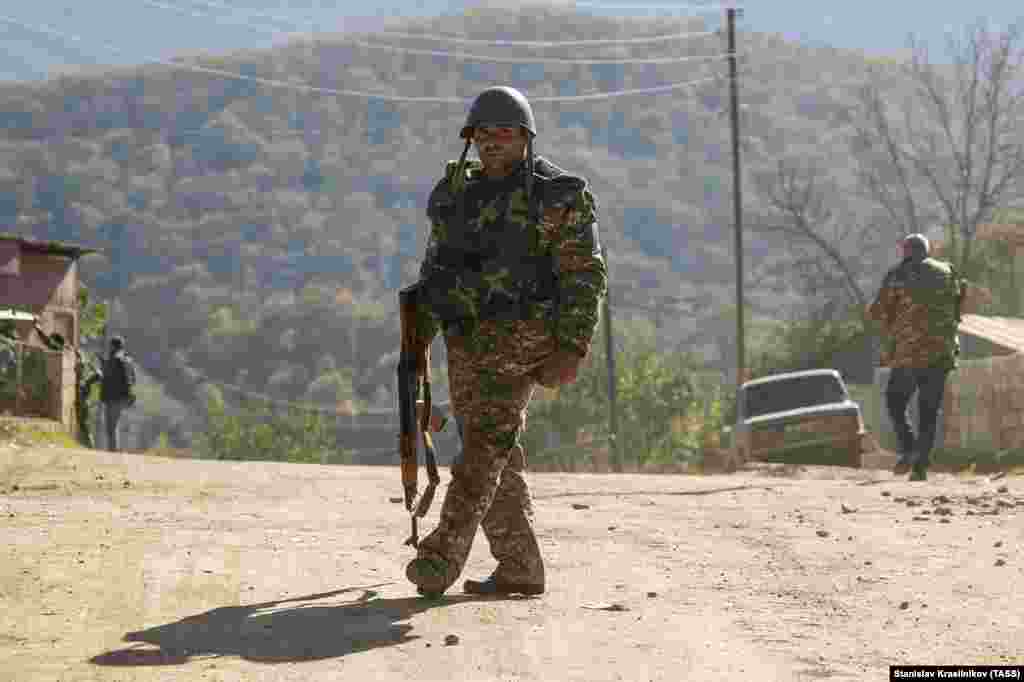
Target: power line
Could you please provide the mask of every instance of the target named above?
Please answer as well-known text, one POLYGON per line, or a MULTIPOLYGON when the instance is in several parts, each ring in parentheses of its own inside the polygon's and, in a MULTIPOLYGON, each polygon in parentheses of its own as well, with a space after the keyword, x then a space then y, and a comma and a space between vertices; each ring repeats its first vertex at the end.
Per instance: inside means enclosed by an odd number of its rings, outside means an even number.
POLYGON ((685 32, 646 37, 611 39, 599 39, 572 41, 556 41, 552 42, 536 41, 514 41, 471 39, 440 35, 433 36, 424 34, 393 32, 380 32, 376 35, 388 37, 430 40, 448 42, 455 44, 474 44, 498 47, 508 46, 513 47, 549 48, 596 46, 613 46, 665 42, 690 38, 714 36, 718 33, 714 31, 703 31, 701 32, 685 32))
POLYGON ((738 5, 714 4, 684 4, 662 5, 634 4, 608 4, 597 2, 580 2, 575 2, 575 7, 584 7, 598 9, 621 10, 684 10, 702 12, 718 12, 729 9, 738 9, 738 5))
MULTIPOLYGON (((342 36, 337 41, 368 49, 384 50, 406 54, 415 54, 468 61, 487 61, 497 63, 564 63, 564 65, 601 65, 606 62, 610 65, 647 65, 647 63, 681 63, 685 61, 707 61, 724 58, 726 54, 707 54, 672 57, 650 57, 630 59, 590 59, 528 56, 520 57, 497 56, 486 54, 470 54, 463 52, 450 52, 368 42, 342 36)), ((143 4, 158 8, 188 14, 202 18, 210 18, 211 14, 205 14, 157 0, 138 0, 143 4)), ((269 29, 263 28, 242 20, 213 16, 214 22, 223 22, 265 34, 277 35, 269 29)), ((285 34, 296 37, 300 42, 311 42, 318 39, 300 34, 285 34)))
MULTIPOLYGON (((315 94, 373 99, 395 102, 449 104, 467 106, 473 98, 406 96, 351 90, 317 87, 311 85, 245 75, 229 71, 176 61, 144 56, 142 62, 162 65, 170 68, 255 83, 271 87, 283 88, 315 94)), ((718 81, 721 76, 706 78, 652 87, 582 95, 564 96, 530 97, 532 103, 545 103, 590 101, 645 94, 656 94, 684 88, 706 82, 718 81)), ((48 26, 31 24, 0 14, 0 21, 35 32, 81 43, 88 43, 82 37, 60 31, 48 26)), ((100 40, 99 45, 119 54, 126 54, 126 50, 100 40)))
MULTIPOLYGON (((456 44, 541 48, 577 47, 606 45, 641 44, 717 35, 716 31, 686 32, 646 37, 595 39, 572 41, 514 41, 471 39, 462 37, 386 31, 380 31, 373 34, 385 37, 406 38, 441 41, 456 44)), ((249 7, 242 8, 213 0, 191 0, 192 3, 204 6, 235 11, 242 9, 250 10, 249 15, 267 17, 281 24, 294 28, 298 26, 292 18, 260 11, 249 7)), ((309 22, 303 22, 306 27, 316 28, 316 24, 309 22)), ((342 34, 341 39, 345 39, 342 34)))
POLYGON ((227 389, 231 392, 242 397, 252 399, 264 403, 281 407, 287 407, 309 412, 315 412, 336 417, 385 416, 393 414, 394 410, 390 409, 370 408, 361 410, 358 414, 349 415, 337 412, 336 408, 332 409, 321 404, 306 402, 297 402, 272 397, 265 394, 250 391, 240 386, 212 380, 199 372, 194 372, 199 376, 195 380, 197 384, 205 384, 227 389))
POLYGON ((262 394, 249 391, 236 385, 213 381, 201 374, 200 383, 227 389, 231 392, 242 397, 256 400, 260 402, 281 407, 287 407, 334 416, 350 416, 338 413, 336 409, 331 409, 307 402, 302 403, 278 399, 262 394))
POLYGON ((417 49, 355 41, 347 41, 358 46, 370 49, 379 49, 417 55, 445 57, 459 60, 484 62, 521 64, 526 63, 579 64, 671 64, 692 61, 708 61, 725 58, 726 54, 703 55, 676 57, 624 59, 581 59, 530 57, 516 58, 490 56, 417 49))
MULTIPOLYGON (((727 54, 693 55, 678 57, 620 59, 592 59, 550 58, 529 56, 523 57, 504 57, 412 48, 367 42, 342 36, 339 41, 367 49, 375 49, 406 54, 447 58, 464 61, 516 64, 546 64, 592 65, 607 64, 673 64, 694 61, 709 61, 725 58, 727 54)), ((139 0, 144 4, 161 9, 185 13, 201 18, 209 18, 210 15, 194 12, 186 8, 168 4, 157 0, 139 0)), ((266 34, 272 33, 269 29, 263 28, 245 21, 239 21, 221 17, 213 17, 215 21, 224 21, 266 34)), ((298 39, 303 42, 311 42, 317 39, 299 35, 298 39)))
POLYGON ((643 94, 654 94, 666 92, 708 82, 718 82, 723 76, 715 76, 706 78, 653 87, 617 91, 613 93, 597 93, 593 94, 567 97, 530 97, 530 103, 539 102, 588 101, 607 99, 622 96, 629 96, 643 94))

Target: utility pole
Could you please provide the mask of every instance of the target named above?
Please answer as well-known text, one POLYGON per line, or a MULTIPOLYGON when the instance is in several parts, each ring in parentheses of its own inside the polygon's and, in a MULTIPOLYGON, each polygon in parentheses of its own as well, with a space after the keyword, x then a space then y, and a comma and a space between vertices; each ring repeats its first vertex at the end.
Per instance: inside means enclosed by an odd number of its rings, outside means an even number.
POLYGON ((736 380, 737 400, 739 397, 739 391, 745 375, 745 351, 743 289, 744 278, 743 265, 742 216, 741 174, 740 157, 738 81, 736 59, 735 21, 737 12, 736 8, 727 8, 728 40, 728 56, 730 75, 731 123, 732 131, 734 224, 735 228, 736 297, 737 313, 736 358, 737 369, 736 380))
MULTIPOLYGON (((103 330, 103 336, 102 347, 99 353, 99 362, 104 378, 108 370, 107 356, 112 335, 113 309, 113 303, 110 298, 105 299, 106 313, 106 318, 103 330)), ((93 442, 95 449, 99 449, 101 430, 101 421, 103 426, 102 430, 106 431, 106 411, 103 407, 103 403, 100 403, 101 408, 97 410, 98 417, 95 421, 94 426, 93 442)), ((105 441, 108 450, 111 445, 105 441)))
POLYGON ((617 472, 621 471, 621 462, 617 440, 618 423, 617 406, 617 389, 615 365, 615 348, 612 330, 611 307, 610 301, 611 295, 610 273, 606 246, 602 245, 602 254, 608 275, 608 289, 604 301, 604 322, 606 342, 607 369, 608 375, 609 417, 609 450, 611 455, 613 470, 617 472))

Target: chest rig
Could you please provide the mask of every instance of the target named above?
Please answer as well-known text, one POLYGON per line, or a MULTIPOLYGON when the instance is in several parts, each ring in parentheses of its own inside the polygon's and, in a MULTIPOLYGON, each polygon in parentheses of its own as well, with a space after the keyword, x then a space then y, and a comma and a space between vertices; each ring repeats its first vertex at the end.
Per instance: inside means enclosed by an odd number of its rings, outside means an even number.
MULTIPOLYGON (((541 219, 542 207, 553 198, 554 185, 566 184, 552 180, 562 172, 549 163, 537 158, 535 169, 526 164, 504 181, 484 180, 477 166, 470 166, 467 178, 462 159, 443 190, 432 196, 428 211, 434 225, 443 225, 442 236, 434 245, 436 268, 428 283, 432 307, 447 329, 463 330, 477 321, 502 320, 551 319, 557 313, 558 283, 555 260, 547 227, 541 219)), ((570 185, 576 179, 565 176, 570 185)))

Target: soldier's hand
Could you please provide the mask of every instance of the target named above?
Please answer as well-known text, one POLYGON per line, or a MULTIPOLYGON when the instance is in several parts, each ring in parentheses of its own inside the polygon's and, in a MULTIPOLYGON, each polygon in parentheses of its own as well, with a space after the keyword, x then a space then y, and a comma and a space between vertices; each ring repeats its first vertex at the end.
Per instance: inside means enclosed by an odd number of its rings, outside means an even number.
MULTIPOLYGON (((438 409, 431 409, 430 432, 438 432, 442 431, 447 422, 445 418, 438 409)), ((424 400, 418 400, 416 404, 416 428, 419 430, 425 405, 424 400)))
POLYGON ((583 360, 579 354, 568 350, 560 350, 555 352, 538 372, 536 378, 540 384, 548 388, 552 388, 561 385, 573 383, 577 378, 578 370, 583 360))

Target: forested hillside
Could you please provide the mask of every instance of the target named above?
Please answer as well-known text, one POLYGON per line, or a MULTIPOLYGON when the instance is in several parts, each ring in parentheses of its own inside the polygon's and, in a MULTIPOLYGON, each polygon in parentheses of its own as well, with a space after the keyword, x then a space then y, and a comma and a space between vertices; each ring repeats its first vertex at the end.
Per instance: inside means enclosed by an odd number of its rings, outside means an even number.
MULTIPOLYGON (((390 407, 398 340, 396 290, 416 277, 426 229, 423 213, 426 196, 447 159, 458 157, 465 105, 393 101, 388 96, 470 98, 492 83, 512 84, 535 100, 539 153, 590 179, 600 204, 601 234, 610 251, 614 296, 623 316, 633 313, 625 304, 662 308, 665 337, 676 341, 699 328, 694 347, 729 338, 734 322, 721 311, 733 301, 734 283, 727 72, 724 59, 638 64, 538 63, 536 59, 668 59, 722 54, 725 38, 717 34, 669 41, 567 49, 445 44, 432 40, 381 35, 318 37, 273 50, 182 58, 181 63, 256 79, 232 79, 210 71, 152 66, 56 78, 42 85, 0 85, 0 222, 6 232, 86 243, 103 251, 82 261, 83 279, 97 298, 114 301, 113 328, 125 334, 139 363, 161 388, 153 391, 154 408, 183 402, 192 415, 202 414, 201 383, 207 379, 284 399, 390 407), (700 83, 652 94, 553 102, 541 99, 664 86, 703 79, 700 83), (503 57, 507 64, 372 48, 360 43, 503 57), (312 91, 307 87, 379 93, 379 98, 312 91)), ((853 187, 847 142, 854 85, 864 76, 865 60, 856 54, 790 45, 774 37, 742 32, 743 161, 746 175, 772 170, 780 157, 813 158, 840 187, 853 187)), ((703 29, 700 20, 597 18, 553 7, 525 10, 491 9, 465 16, 409 21, 400 31, 486 40, 564 41, 638 37, 703 29)), ((746 238, 750 301, 755 311, 776 316, 800 302, 786 280, 787 243, 751 230, 746 238)), ((860 275, 870 284, 880 267, 868 249, 860 275)), ((192 417, 179 416, 175 439, 188 439, 192 417)), ((760 198, 748 189, 746 211, 757 214, 760 198)))

